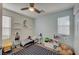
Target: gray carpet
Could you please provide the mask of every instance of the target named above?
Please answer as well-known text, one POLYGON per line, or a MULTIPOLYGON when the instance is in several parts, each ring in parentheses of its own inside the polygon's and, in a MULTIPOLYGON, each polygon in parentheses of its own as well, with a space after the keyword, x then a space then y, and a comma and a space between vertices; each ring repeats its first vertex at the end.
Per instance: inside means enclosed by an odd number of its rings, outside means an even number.
POLYGON ((53 53, 53 52, 42 47, 36 45, 32 45, 28 47, 23 47, 25 48, 13 54, 14 55, 52 55, 53 53))

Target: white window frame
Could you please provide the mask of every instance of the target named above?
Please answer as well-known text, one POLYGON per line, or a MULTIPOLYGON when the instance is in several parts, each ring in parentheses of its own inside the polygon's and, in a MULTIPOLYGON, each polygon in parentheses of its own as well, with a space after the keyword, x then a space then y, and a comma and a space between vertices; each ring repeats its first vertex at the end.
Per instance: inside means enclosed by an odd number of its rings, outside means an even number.
POLYGON ((58 17, 58 34, 62 34, 62 35, 70 35, 70 16, 58 17), (66 21, 66 18, 68 20, 68 24, 64 22, 66 21), (63 21, 63 23, 60 22, 60 20, 65 20, 65 21, 63 21), (59 22, 62 24, 59 24, 59 22), (68 32, 66 32, 66 29, 68 32), (60 28, 61 27, 61 28, 60 28), (68 30, 67 30, 68 29, 68 30))
POLYGON ((9 19, 9 25, 6 23, 7 22, 2 20, 2 40, 9 39, 11 38, 11 17, 8 16, 2 16, 2 19, 4 19, 4 17, 7 18, 6 20, 9 19), (8 30, 7 34, 6 33, 5 34, 3 30, 7 31, 8 30), (5 26, 3 26, 3 22, 5 22, 6 25, 5 26), (7 25, 7 26, 6 26, 7 25))

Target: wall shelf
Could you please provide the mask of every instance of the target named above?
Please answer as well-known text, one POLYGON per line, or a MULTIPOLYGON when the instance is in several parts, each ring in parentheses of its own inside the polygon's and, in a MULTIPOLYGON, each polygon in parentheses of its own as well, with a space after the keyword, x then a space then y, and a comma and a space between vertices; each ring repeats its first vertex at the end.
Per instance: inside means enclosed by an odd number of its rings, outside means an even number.
POLYGON ((19 28, 13 28, 13 30, 22 30, 19 28))

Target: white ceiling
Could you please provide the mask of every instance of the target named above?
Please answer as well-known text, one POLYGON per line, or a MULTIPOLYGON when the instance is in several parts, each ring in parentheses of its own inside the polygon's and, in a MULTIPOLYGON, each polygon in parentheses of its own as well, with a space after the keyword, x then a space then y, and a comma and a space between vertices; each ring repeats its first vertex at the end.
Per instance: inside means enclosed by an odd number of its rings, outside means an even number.
POLYGON ((35 12, 30 12, 29 10, 21 11, 23 10, 19 10, 24 7, 28 7, 30 5, 27 3, 5 3, 3 4, 3 8, 4 8, 14 11, 18 13, 20 13, 24 15, 26 15, 32 17, 37 17, 41 15, 47 14, 48 13, 52 13, 60 11, 71 8, 76 4, 73 3, 36 3, 35 6, 36 8, 45 10, 45 14, 44 12, 39 14, 38 14, 35 12))

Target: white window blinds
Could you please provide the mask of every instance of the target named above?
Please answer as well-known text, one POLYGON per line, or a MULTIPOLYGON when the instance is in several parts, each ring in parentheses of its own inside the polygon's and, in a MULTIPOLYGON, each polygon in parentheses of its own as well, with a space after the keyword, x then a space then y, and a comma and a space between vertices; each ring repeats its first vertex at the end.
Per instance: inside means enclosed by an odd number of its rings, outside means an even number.
POLYGON ((2 39, 9 39, 11 35, 11 17, 5 16, 1 17, 3 18, 2 21, 2 39))
POLYGON ((58 33, 61 34, 66 35, 70 35, 70 20, 69 16, 64 16, 66 17, 59 17, 58 20, 58 33))

